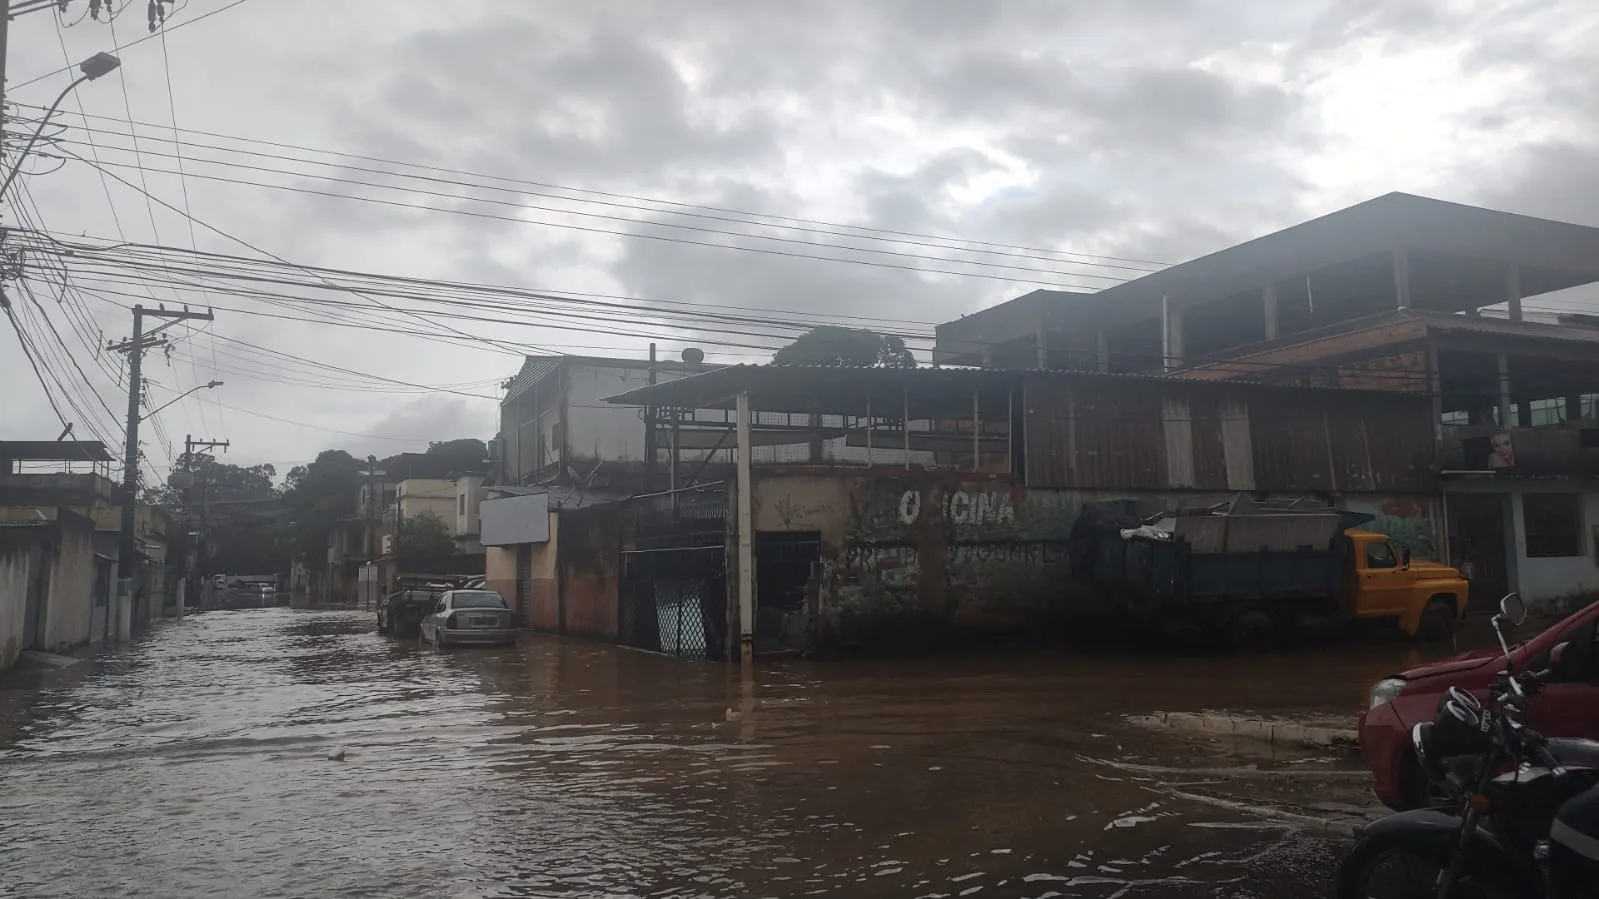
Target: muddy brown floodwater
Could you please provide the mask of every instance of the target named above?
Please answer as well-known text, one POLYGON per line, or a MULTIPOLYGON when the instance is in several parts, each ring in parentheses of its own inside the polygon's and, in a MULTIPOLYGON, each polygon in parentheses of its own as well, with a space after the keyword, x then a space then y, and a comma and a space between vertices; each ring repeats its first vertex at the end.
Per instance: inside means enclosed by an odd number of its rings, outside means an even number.
POLYGON ((597 644, 526 635, 516 649, 425 651, 375 635, 368 613, 271 610, 211 613, 165 624, 133 647, 72 668, 0 681, 0 897, 729 896, 1320 896, 1346 839, 1305 832, 1243 808, 1253 802, 1365 803, 1365 776, 1347 762, 1313 758, 1251 759, 1122 724, 1121 714, 1217 706, 1355 713, 1371 680, 1408 660, 1407 647, 1350 648, 1241 659, 1147 658, 1073 653, 782 664, 762 667, 747 684, 723 666, 681 662, 597 644))

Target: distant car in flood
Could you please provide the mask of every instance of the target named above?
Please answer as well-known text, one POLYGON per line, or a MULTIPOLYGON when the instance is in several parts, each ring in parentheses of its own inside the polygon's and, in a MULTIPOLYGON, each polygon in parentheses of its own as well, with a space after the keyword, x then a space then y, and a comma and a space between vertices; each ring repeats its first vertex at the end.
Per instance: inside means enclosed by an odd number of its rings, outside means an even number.
POLYGON ((425 643, 432 643, 438 648, 453 645, 513 645, 517 635, 507 601, 497 591, 476 589, 472 590, 453 590, 442 593, 432 612, 421 621, 419 639, 425 643))

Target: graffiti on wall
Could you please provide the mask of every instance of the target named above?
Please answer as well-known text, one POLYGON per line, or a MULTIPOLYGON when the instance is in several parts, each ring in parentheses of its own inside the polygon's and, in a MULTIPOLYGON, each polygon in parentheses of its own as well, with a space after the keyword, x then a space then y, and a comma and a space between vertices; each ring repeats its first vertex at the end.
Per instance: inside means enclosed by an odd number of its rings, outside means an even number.
POLYGON ((1430 501, 1416 498, 1392 498, 1373 502, 1352 501, 1347 504, 1351 510, 1374 515, 1374 520, 1363 527, 1368 530, 1385 534, 1397 543, 1408 546, 1417 558, 1438 560, 1438 540, 1430 501))
MULTIPOLYGON (((940 501, 943 520, 959 525, 972 524, 995 524, 1009 522, 1015 520, 1015 507, 1009 492, 996 490, 957 490, 945 494, 940 501)), ((922 518, 927 501, 919 488, 911 488, 903 492, 898 505, 899 521, 905 525, 912 525, 922 518)))

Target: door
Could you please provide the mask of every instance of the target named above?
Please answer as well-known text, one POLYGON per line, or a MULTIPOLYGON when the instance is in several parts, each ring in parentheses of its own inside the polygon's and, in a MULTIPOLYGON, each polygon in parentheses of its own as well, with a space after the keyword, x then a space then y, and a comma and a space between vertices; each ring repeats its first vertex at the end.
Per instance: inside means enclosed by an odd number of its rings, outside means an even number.
MULTIPOLYGON (((1590 615, 1587 620, 1574 627, 1570 635, 1564 635, 1559 640, 1570 642, 1566 650, 1576 658, 1573 675, 1548 684, 1533 700, 1531 725, 1548 736, 1593 739, 1599 740, 1599 616, 1590 615)), ((1529 663, 1538 667, 1547 667, 1548 659, 1538 659, 1529 663)))
POLYGON ((33 546, 28 553, 30 576, 28 580, 22 635, 22 649, 44 648, 44 629, 46 613, 45 609, 50 591, 50 555, 40 546, 33 546))
POLYGON ((532 544, 523 544, 516 547, 515 571, 515 592, 516 614, 524 628, 532 628, 532 544))
POLYGON ((1452 493, 1447 495, 1449 546, 1448 563, 1457 567, 1465 566, 1470 584, 1469 608, 1481 610, 1495 610, 1499 601, 1511 589, 1506 537, 1506 522, 1509 508, 1508 497, 1502 494, 1452 493))
POLYGON ((1408 570, 1403 566, 1400 552, 1391 542, 1383 539, 1357 542, 1357 576, 1361 583, 1360 614, 1364 617, 1384 617, 1404 614, 1410 607, 1411 580, 1408 570))

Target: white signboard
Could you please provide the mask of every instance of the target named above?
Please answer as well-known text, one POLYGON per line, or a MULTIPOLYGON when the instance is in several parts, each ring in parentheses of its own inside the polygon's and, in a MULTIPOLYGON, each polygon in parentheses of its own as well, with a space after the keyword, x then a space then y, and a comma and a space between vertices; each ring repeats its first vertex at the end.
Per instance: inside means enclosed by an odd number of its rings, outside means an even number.
POLYGON ((481 542, 484 546, 500 546, 549 542, 548 494, 544 493, 527 495, 485 500, 480 504, 481 542))

